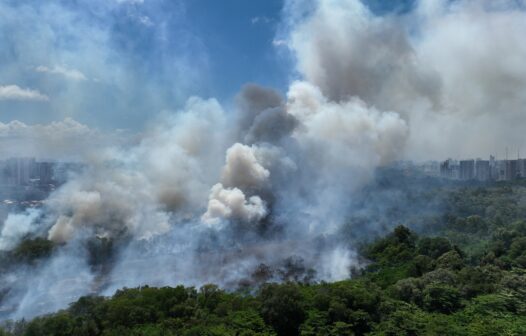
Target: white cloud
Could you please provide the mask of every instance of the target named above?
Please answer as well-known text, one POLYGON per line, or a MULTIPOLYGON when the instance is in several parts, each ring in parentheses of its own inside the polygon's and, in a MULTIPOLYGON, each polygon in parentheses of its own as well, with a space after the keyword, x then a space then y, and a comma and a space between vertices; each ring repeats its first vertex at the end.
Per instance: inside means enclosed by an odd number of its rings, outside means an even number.
POLYGON ((65 118, 64 120, 51 122, 46 124, 29 124, 16 120, 5 123, 0 122, 0 157, 21 156, 32 156, 57 159, 77 159, 110 144, 118 145, 127 142, 129 134, 122 131, 113 132, 110 134, 91 128, 71 118, 65 118))
POLYGON ((145 26, 150 27, 154 25, 154 24, 150 17, 143 15, 145 16, 142 16, 138 17, 138 21, 145 26))
POLYGON ((77 2, 75 6, 62 1, 51 1, 39 2, 39 6, 20 6, 18 2, 0 1, 0 31, 10 33, 0 35, 2 50, 16 50, 2 59, 2 77, 0 85, 16 84, 24 88, 38 89, 49 96, 51 102, 43 107, 35 104, 18 104, 17 110, 2 111, 3 121, 18 118, 34 120, 35 113, 40 115, 39 120, 46 121, 61 118, 74 110, 75 117, 106 128, 111 126, 139 129, 151 115, 151 111, 161 111, 172 105, 174 101, 184 102, 190 92, 197 92, 206 77, 209 59, 205 49, 197 35, 188 29, 173 30, 171 25, 184 17, 183 5, 176 1, 142 1, 93 0, 77 2), (155 65, 144 60, 155 59, 155 65), (148 40, 148 49, 141 49, 148 40), (119 44, 126 40, 127 48, 119 44), (140 56, 135 52, 141 48, 140 56), (44 109, 46 116, 42 119, 44 109))
POLYGON ((272 19, 265 16, 256 16, 251 18, 251 23, 254 24, 262 23, 263 24, 267 24, 273 21, 272 19))
POLYGON ((56 66, 51 68, 44 66, 39 66, 35 68, 35 71, 42 73, 45 73, 61 75, 70 79, 77 80, 87 80, 87 78, 83 73, 78 70, 74 69, 70 69, 60 66, 56 66))
POLYGON ((0 123, 0 138, 13 137, 35 137, 40 135, 44 135, 47 137, 61 137, 65 135, 75 137, 87 135, 93 135, 93 130, 86 126, 70 118, 67 118, 62 121, 55 121, 48 124, 41 124, 29 125, 17 120, 14 120, 8 123, 0 123))
POLYGON ((46 95, 39 92, 39 91, 26 88, 21 88, 16 85, 7 85, 5 86, 0 86, 0 100, 17 100, 40 101, 48 101, 49 97, 46 95))
POLYGON ((275 47, 288 46, 288 44, 286 40, 280 39, 274 39, 272 42, 272 43, 275 47))

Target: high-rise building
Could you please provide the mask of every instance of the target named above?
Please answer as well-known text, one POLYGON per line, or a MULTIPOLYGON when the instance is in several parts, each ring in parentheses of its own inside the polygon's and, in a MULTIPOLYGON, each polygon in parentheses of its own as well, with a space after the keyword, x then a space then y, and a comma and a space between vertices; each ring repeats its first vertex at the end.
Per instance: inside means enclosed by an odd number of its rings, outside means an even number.
POLYGON ((518 174, 520 178, 526 178, 526 159, 519 159, 518 162, 518 174))
POLYGON ((4 174, 6 181, 8 185, 23 186, 29 184, 32 174, 33 167, 35 163, 35 158, 11 158, 6 161, 4 174))
POLYGON ((36 166, 35 177, 39 180, 39 184, 43 185, 52 183, 53 179, 53 164, 50 162, 38 162, 36 166))
POLYGON ((493 180, 498 180, 499 174, 497 161, 496 161, 494 156, 492 155, 490 155, 489 163, 490 169, 490 179, 493 180))
POLYGON ((450 165, 451 159, 448 159, 440 164, 440 176, 443 178, 448 178, 448 179, 452 178, 452 169, 450 165))
POLYGON ((490 161, 485 160, 477 159, 475 163, 475 175, 477 180, 482 181, 486 181, 490 179, 490 161))
POLYGON ((498 160, 500 161, 496 161, 497 175, 496 180, 502 181, 506 180, 506 161, 504 160, 498 160))
POLYGON ((460 177, 459 166, 458 161, 454 160, 450 158, 440 164, 440 175, 442 178, 453 179, 459 179, 460 177))
POLYGON ((506 180, 513 180, 519 177, 518 162, 518 160, 507 160, 506 163, 506 180))
POLYGON ((461 160, 460 163, 460 179, 463 180, 470 180, 474 179, 475 175, 475 162, 472 158, 471 160, 461 160))

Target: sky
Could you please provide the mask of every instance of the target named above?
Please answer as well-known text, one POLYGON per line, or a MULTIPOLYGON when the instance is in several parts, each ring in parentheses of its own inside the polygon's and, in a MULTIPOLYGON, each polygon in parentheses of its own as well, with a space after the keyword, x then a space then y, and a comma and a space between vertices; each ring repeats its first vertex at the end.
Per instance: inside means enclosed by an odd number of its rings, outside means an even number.
MULTIPOLYGON (((275 88, 284 93, 294 75, 291 55, 278 36, 282 25, 282 12, 284 5, 282 0, 249 1, 241 0, 212 1, 208 0, 55 0, 42 2, 37 0, 5 0, 0 5, 0 84, 4 93, 0 99, 0 122, 6 123, 16 119, 25 123, 46 123, 70 117, 81 123, 106 130, 123 129, 140 130, 145 123, 160 112, 180 108, 189 96, 214 97, 228 105, 244 83, 257 83, 275 88)), ((382 12, 397 10, 411 2, 402 1, 384 2, 375 0, 367 3, 376 11, 382 12)))
MULTIPOLYGON (((273 88, 286 98, 295 81, 304 80, 318 87, 327 99, 338 102, 353 95, 371 107, 398 113, 410 125, 410 137, 400 156, 410 158, 485 157, 509 147, 511 151, 526 147, 522 133, 525 82, 524 66, 524 0, 395 0, 273 0, 257 1, 235 0, 5 0, 0 3, 0 145, 4 149, 22 141, 37 130, 48 135, 65 128, 72 135, 77 131, 90 137, 96 132, 110 132, 112 142, 126 133, 140 134, 162 114, 179 112, 192 96, 216 99, 228 113, 235 108, 237 95, 247 82, 273 88)), ((67 142, 57 137, 50 143, 67 142)), ((31 144, 39 143, 33 138, 31 144)))
POLYGON ((228 103, 244 83, 255 82, 284 89, 288 81, 287 58, 273 43, 279 22, 282 0, 256 1, 229 0, 225 1, 186 0, 182 1, 148 0, 83 0, 69 1, 7 0, 0 4, 0 85, 3 93, 0 99, 0 121, 5 123, 15 119, 25 123, 44 123, 69 117, 93 127, 108 129, 120 128, 138 130, 153 116, 164 110, 171 110, 181 107, 189 96, 215 97, 228 103))

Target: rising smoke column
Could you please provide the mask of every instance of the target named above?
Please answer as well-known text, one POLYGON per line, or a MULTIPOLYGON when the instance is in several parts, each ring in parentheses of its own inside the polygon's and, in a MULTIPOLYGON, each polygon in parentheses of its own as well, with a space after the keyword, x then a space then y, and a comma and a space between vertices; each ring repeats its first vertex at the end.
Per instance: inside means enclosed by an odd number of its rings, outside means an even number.
POLYGON ((287 15, 281 37, 295 57, 297 70, 303 78, 320 89, 329 100, 340 102, 355 96, 381 110, 396 111, 408 122, 410 133, 407 151, 413 159, 434 159, 438 157, 485 157, 512 144, 526 145, 519 135, 526 120, 524 114, 526 79, 526 45, 522 42, 526 26, 526 14, 523 1, 475 1, 419 0, 406 13, 378 15, 371 12, 363 2, 355 0, 321 0, 313 2, 303 1, 288 1, 286 7, 287 15), (310 9, 305 16, 305 8, 310 9))
MULTIPOLYGON (((69 262, 75 264, 75 272, 83 277, 74 279, 75 286, 69 287, 68 298, 95 292, 109 294, 122 286, 153 285, 199 285, 210 281, 233 289, 263 262, 275 269, 275 281, 284 276, 301 279, 300 275, 291 275, 289 268, 307 271, 310 267, 319 270, 318 279, 333 280, 348 276, 350 266, 356 258, 351 249, 334 236, 345 215, 343 200, 367 181, 373 168, 393 158, 393 148, 402 144, 406 135, 406 123, 393 112, 380 112, 356 98, 341 103, 330 101, 314 86, 306 82, 297 82, 292 85, 286 98, 278 106, 262 107, 239 132, 221 132, 228 124, 241 125, 242 115, 229 119, 216 101, 191 98, 185 108, 174 116, 166 117, 144 133, 139 145, 124 149, 109 148, 96 157, 91 156, 84 171, 74 176, 46 200, 41 225, 48 225, 47 238, 61 245, 59 252, 35 271, 37 276, 27 277, 25 271, 15 271, 12 276, 18 280, 16 293, 23 293, 24 303, 13 316, 31 316, 46 310, 37 310, 31 301, 53 302, 46 307, 58 307, 65 301, 54 292, 39 298, 28 288, 40 288, 59 271, 57 267, 69 262), (87 262, 89 255, 84 243, 94 237, 116 240, 118 247, 109 274, 102 277, 87 262), (265 119, 273 125, 275 118, 257 118, 276 108, 280 109, 278 120, 293 121, 294 126, 278 130, 265 124, 265 119), (259 137, 273 139, 273 143, 252 140, 242 143, 258 124, 259 137), (81 251, 70 256, 72 250, 81 251)), ((240 104, 238 113, 250 113, 240 104)), ((8 297, 8 302, 16 302, 18 296, 8 297)))
POLYGON ((315 85, 307 81, 293 82, 285 98, 273 90, 255 85, 247 85, 239 95, 235 116, 228 117, 216 101, 190 98, 184 110, 175 115, 162 118, 144 133, 138 145, 127 148, 111 147, 87 158, 87 168, 46 199, 41 225, 48 225, 47 238, 60 244, 59 252, 34 271, 36 276, 26 278, 26 272, 16 270, 12 275, 20 281, 8 302, 14 302, 23 294, 23 302, 13 316, 29 316, 46 311, 36 309, 33 300, 54 303, 47 306, 53 309, 64 304, 53 291, 44 297, 38 297, 30 288, 42 288, 65 263, 72 263, 75 287, 60 282, 68 291, 70 299, 93 291, 109 294, 121 286, 183 284, 196 285, 211 282, 234 288, 239 281, 248 277, 263 262, 275 269, 275 281, 291 267, 306 270, 311 267, 319 270, 318 279, 334 280, 346 277, 355 257, 350 249, 333 237, 345 214, 344 198, 367 181, 374 167, 396 157, 394 147, 403 145, 407 131, 405 122, 394 112, 381 112, 356 97, 334 102, 315 85), (100 275, 89 267, 83 242, 94 237, 123 241, 116 253, 110 273, 100 282, 100 275))
POLYGON ((221 182, 213 186, 210 192, 209 201, 206 213, 202 216, 203 222, 211 224, 218 223, 221 218, 227 219, 238 220, 245 222, 257 222, 266 216, 268 211, 265 203, 259 196, 255 195, 247 197, 242 189, 256 191, 264 186, 270 175, 269 170, 262 166, 255 155, 256 147, 251 147, 236 143, 226 151, 226 162, 221 177, 221 182))
POLYGON ((144 239, 167 232, 170 226, 169 217, 173 215, 182 217, 195 215, 194 210, 198 208, 206 194, 207 180, 213 178, 220 160, 215 153, 222 150, 221 128, 224 122, 224 112, 215 100, 205 100, 190 97, 184 110, 173 116, 161 118, 158 124, 147 130, 139 145, 128 149, 110 148, 95 157, 91 157, 85 172, 73 178, 53 194, 45 203, 48 210, 57 219, 49 231, 49 239, 60 242, 66 241, 73 237, 76 231, 88 229, 100 236, 117 236, 121 234, 129 234, 135 238, 144 239))
MULTIPOLYGON (((270 280, 295 279, 284 275, 290 265, 300 269, 315 268, 317 280, 336 280, 349 276, 349 266, 358 263, 353 248, 339 238, 339 230, 348 215, 349 198, 369 181, 375 168, 403 156, 407 148, 418 150, 436 140, 434 128, 443 126, 452 136, 465 116, 472 116, 477 127, 491 123, 496 127, 511 121, 524 124, 518 108, 524 101, 524 45, 518 41, 524 31, 524 12, 510 2, 421 1, 408 14, 377 16, 357 0, 321 0, 312 3, 308 15, 296 15, 304 1, 289 1, 286 8, 284 39, 296 59, 298 80, 291 83, 284 97, 274 90, 253 84, 241 89, 235 110, 227 112, 213 99, 190 98, 185 108, 175 114, 162 116, 142 134, 138 144, 127 148, 109 147, 97 156, 86 158, 89 167, 50 196, 39 219, 10 217, 24 222, 29 234, 38 223, 49 238, 61 244, 57 253, 35 270, 15 270, 10 275, 17 287, 7 299, 10 303, 23 302, 11 316, 30 316, 47 311, 45 307, 35 310, 36 302, 52 302, 47 309, 66 306, 56 291, 46 295, 34 288, 45 288, 66 264, 75 266, 68 269, 68 282, 59 282, 68 292, 68 301, 91 292, 109 294, 124 286, 216 283, 234 289, 263 263, 273 270, 270 280), (110 270, 102 277, 88 265, 88 254, 83 245, 95 236, 115 240, 117 246, 110 270), (466 36, 477 39, 478 52, 467 52, 466 36), (493 48, 496 43, 510 51, 499 58, 493 48), (492 83, 502 83, 497 89, 492 83)), ((8 236, 17 239, 24 233, 16 232, 8 236)))

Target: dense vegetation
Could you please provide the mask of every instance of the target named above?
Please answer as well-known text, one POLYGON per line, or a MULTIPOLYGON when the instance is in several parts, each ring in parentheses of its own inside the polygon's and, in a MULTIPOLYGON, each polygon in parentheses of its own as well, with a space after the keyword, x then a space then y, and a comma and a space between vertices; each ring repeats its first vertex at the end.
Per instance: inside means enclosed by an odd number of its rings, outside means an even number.
MULTIPOLYGON (((298 283, 266 284, 255 291, 226 292, 211 284, 200 288, 154 288, 146 287, 119 290, 112 298, 83 297, 65 310, 27 322, 22 321, 5 325, 10 335, 189 335, 399 335, 526 335, 526 187, 519 184, 498 184, 455 187, 437 187, 418 197, 441 194, 441 209, 439 213, 420 214, 419 218, 400 216, 409 223, 397 226, 388 235, 362 246, 361 253, 369 262, 368 266, 356 273, 351 280, 332 283, 298 283)), ((18 257, 23 259, 50 249, 42 242, 21 247, 18 257)))

